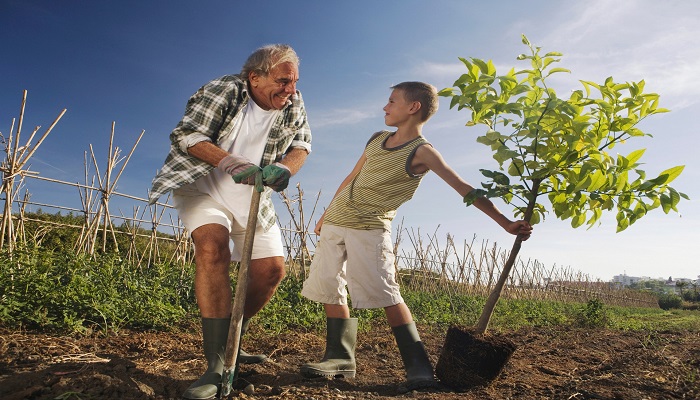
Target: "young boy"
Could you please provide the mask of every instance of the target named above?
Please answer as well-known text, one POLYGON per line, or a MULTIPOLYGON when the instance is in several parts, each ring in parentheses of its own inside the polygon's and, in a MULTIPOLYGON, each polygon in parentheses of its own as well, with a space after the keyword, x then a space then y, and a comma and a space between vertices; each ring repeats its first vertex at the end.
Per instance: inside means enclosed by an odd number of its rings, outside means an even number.
MULTIPOLYGON (((326 350, 321 362, 302 364, 301 373, 306 377, 355 377, 355 353, 357 318, 351 318, 347 302, 348 290, 355 308, 384 308, 401 354, 406 372, 405 389, 410 390, 436 386, 432 365, 421 341, 410 311, 402 299, 395 277, 394 258, 391 237, 391 223, 399 206, 411 199, 423 176, 431 170, 464 197, 474 189, 451 169, 439 154, 421 134, 423 125, 438 110, 437 90, 431 85, 419 82, 405 82, 394 86, 385 110, 385 125, 397 128, 395 132, 381 131, 370 138, 361 157, 351 172, 342 182, 329 206, 316 224, 315 231, 320 237, 308 279, 304 282, 302 294, 309 299, 323 303, 327 318, 326 350)), ((526 221, 511 221, 500 212, 489 199, 481 196, 473 204, 511 234, 520 234, 526 240, 533 229, 526 221)))

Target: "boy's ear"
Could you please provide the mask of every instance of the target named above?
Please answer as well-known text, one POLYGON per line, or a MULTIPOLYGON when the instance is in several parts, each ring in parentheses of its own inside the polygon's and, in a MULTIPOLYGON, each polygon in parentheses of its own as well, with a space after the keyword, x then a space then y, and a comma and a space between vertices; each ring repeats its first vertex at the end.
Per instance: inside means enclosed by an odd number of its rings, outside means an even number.
POLYGON ((419 101, 415 101, 411 103, 411 107, 409 109, 409 113, 414 114, 415 114, 419 111, 421 107, 421 103, 419 101))

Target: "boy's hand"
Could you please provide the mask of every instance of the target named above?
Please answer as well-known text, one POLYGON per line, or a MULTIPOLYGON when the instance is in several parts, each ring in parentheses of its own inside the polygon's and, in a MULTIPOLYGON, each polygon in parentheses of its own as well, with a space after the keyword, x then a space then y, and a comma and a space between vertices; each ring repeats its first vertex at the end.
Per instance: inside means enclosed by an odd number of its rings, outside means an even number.
POLYGON ((320 236, 325 214, 323 215, 322 215, 315 226, 314 231, 315 234, 320 236))
POLYGON ((519 235, 522 241, 529 239, 533 229, 531 225, 527 221, 521 220, 517 220, 519 221, 511 222, 505 229, 510 233, 514 235, 519 235))
POLYGON ((291 177, 291 172, 288 167, 280 163, 275 163, 262 168, 262 177, 265 185, 278 192, 282 191, 288 186, 290 177, 291 177))

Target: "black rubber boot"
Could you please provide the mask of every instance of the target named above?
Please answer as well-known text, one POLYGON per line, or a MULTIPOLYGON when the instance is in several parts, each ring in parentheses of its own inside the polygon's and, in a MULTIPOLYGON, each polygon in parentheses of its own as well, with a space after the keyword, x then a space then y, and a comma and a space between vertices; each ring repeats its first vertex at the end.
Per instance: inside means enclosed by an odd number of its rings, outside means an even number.
POLYGON ((404 365, 406 372, 406 382, 399 387, 400 392, 404 390, 408 391, 420 389, 437 387, 437 382, 434 376, 433 368, 427 353, 418 333, 415 323, 412 322, 408 324, 392 328, 404 365))
MULTIPOLYGON (((239 346, 238 363, 243 364, 255 364, 260 363, 267 359, 267 356, 261 354, 257 354, 253 355, 246 352, 240 348, 242 346, 239 346)), ((241 339, 247 330, 250 320, 251 319, 243 318, 241 329, 241 339)))
POLYGON ((303 376, 308 378, 321 377, 332 377, 354 378, 356 373, 355 351, 358 322, 357 318, 327 318, 326 348, 325 353, 321 361, 317 363, 307 363, 301 366, 300 372, 303 376))
POLYGON ((222 375, 224 367, 224 357, 230 321, 230 318, 202 318, 203 345, 204 353, 208 366, 206 371, 202 377, 187 388, 182 398, 189 400, 196 400, 211 399, 215 398, 221 386, 222 375))

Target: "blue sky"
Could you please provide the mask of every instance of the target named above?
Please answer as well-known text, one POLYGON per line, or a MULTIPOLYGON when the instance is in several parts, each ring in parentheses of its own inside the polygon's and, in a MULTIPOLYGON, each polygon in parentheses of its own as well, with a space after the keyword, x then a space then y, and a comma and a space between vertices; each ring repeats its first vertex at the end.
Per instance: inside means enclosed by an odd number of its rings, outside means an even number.
MULTIPOLYGON (((321 191, 320 206, 325 207, 339 184, 353 166, 370 134, 384 128, 382 108, 394 83, 420 79, 441 88, 450 86, 464 70, 457 57, 492 59, 500 72, 523 66, 515 58, 526 49, 519 40, 523 33, 537 46, 565 54, 560 66, 573 72, 550 82, 560 94, 579 88, 578 79, 601 82, 610 75, 617 81, 647 81, 646 90, 661 94, 661 105, 673 111, 647 120, 641 128, 655 137, 615 148, 624 154, 645 147, 644 168, 650 176, 676 165, 686 165, 685 171, 672 185, 692 198, 680 204, 680 215, 654 211, 622 233, 616 234, 613 215, 606 216, 599 227, 574 229, 550 215, 521 249, 521 258, 573 269, 607 281, 616 275, 696 278, 700 273, 700 212, 697 205, 700 168, 697 157, 700 104, 700 47, 696 44, 700 33, 700 3, 685 1, 597 1, 579 2, 513 1, 488 2, 439 0, 251 2, 219 1, 16 1, 0 0, 0 132, 7 136, 13 118, 18 118, 23 90, 29 90, 22 137, 26 138, 34 126, 48 127, 64 107, 67 112, 31 160, 32 169, 49 178, 84 183, 83 155, 90 145, 105 163, 112 121, 116 121, 116 144, 126 155, 142 130, 146 132, 118 185, 119 192, 145 197, 150 181, 168 153, 168 135, 179 119, 189 96, 210 79, 238 71, 251 50, 268 43, 290 43, 301 57, 299 88, 304 95, 313 135, 313 152, 301 173, 291 183, 300 182, 308 198, 321 191)), ((509 249, 513 238, 475 208, 465 208, 457 194, 433 174, 425 178, 414 199, 399 210, 398 220, 425 233, 452 234, 459 242, 475 236, 509 249)), ((490 149, 475 142, 481 128, 464 127, 468 115, 449 109, 448 100, 442 98, 438 114, 424 127, 424 134, 463 177, 477 187, 481 180, 479 168, 496 169, 490 149)), ((78 193, 44 189, 29 181, 34 202, 78 202, 78 193)), ((512 217, 511 207, 497 201, 497 207, 512 217)))

